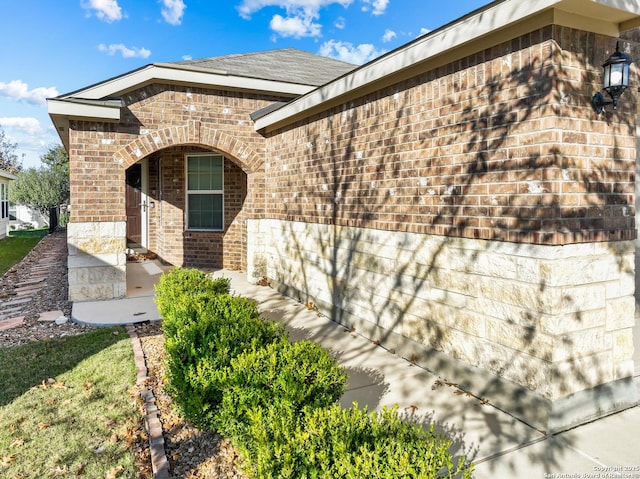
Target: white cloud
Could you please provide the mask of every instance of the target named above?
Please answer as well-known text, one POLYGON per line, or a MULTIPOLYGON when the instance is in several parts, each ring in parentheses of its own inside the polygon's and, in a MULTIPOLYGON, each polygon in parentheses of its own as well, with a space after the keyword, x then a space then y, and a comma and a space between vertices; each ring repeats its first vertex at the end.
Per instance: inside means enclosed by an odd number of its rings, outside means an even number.
POLYGON ((0 126, 4 128, 13 130, 16 132, 25 133, 29 135, 38 135, 44 133, 39 121, 35 118, 29 117, 0 117, 0 126))
POLYGON ((60 94, 55 87, 47 87, 49 88, 39 87, 29 91, 28 84, 20 80, 14 80, 7 83, 0 82, 0 95, 19 101, 22 100, 28 103, 40 106, 46 106, 46 99, 58 96, 60 94))
POLYGON ((193 59, 191 55, 185 54, 187 55, 183 55, 182 58, 183 61, 188 61, 193 59))
POLYGON ((313 22, 314 18, 303 16, 302 17, 296 16, 285 18, 276 14, 273 17, 270 23, 270 28, 282 37, 292 37, 296 38, 307 37, 316 37, 321 35, 321 25, 313 22))
POLYGON ((319 13, 322 8, 335 4, 341 5, 346 8, 351 4, 353 0, 243 0, 237 9, 241 17, 246 19, 250 19, 252 14, 266 7, 275 7, 284 9, 287 17, 277 14, 271 18, 270 26, 275 33, 284 37, 293 37, 297 38, 306 37, 317 37, 321 35, 322 24, 316 22, 320 17, 319 13))
POLYGON ((338 17, 334 23, 334 26, 339 29, 344 29, 346 26, 346 19, 343 17, 338 17))
POLYGON ((172 25, 180 25, 184 14, 184 10, 186 9, 186 5, 183 0, 161 0, 163 7, 161 10, 161 13, 166 22, 172 25))
POLYGON ((319 52, 320 55, 336 59, 355 64, 363 64, 379 56, 385 52, 376 50, 374 46, 370 44, 362 44, 355 46, 348 42, 342 42, 333 40, 329 40, 321 45, 319 52))
POLYGON ((40 119, 29 117, 0 117, 0 126, 6 133, 7 140, 17 145, 16 154, 25 168, 36 167, 41 166, 40 158, 48 149, 53 144, 58 144, 60 140, 52 125, 43 127, 40 119))
POLYGON ((132 47, 128 47, 123 44, 109 44, 111 45, 100 44, 98 46, 98 50, 106 53, 111 56, 115 55, 116 53, 120 52, 123 58, 147 58, 151 55, 151 51, 145 48, 132 47))
POLYGON ((384 34, 382 38, 382 41, 385 43, 389 42, 397 36, 395 32, 389 29, 386 29, 384 34))
POLYGON ((363 11, 369 11, 370 8, 372 8, 372 14, 376 16, 384 14, 388 5, 389 0, 362 0, 364 4, 362 8, 363 11))
POLYGON ((418 36, 418 37, 421 36, 428 34, 431 30, 428 29, 423 27, 424 28, 421 28, 420 32, 418 36))
POLYGON ((123 17, 122 8, 118 5, 117 0, 86 0, 81 3, 83 9, 91 11, 89 13, 90 16, 92 10, 95 11, 95 15, 100 19, 110 23, 112 22, 121 20, 123 17))
POLYGON ((335 4, 339 4, 346 8, 351 4, 353 0, 243 0, 237 9, 241 16, 246 19, 250 18, 252 14, 266 7, 277 7, 285 9, 289 15, 291 12, 302 11, 308 12, 311 15, 315 15, 323 8, 335 4))

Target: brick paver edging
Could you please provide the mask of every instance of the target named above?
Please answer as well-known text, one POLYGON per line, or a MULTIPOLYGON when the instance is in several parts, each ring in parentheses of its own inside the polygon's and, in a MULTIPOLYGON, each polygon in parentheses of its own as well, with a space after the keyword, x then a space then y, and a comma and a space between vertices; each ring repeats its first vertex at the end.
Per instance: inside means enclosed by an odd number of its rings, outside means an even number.
POLYGON ((140 389, 140 394, 144 403, 145 423, 145 427, 148 433, 153 475, 154 479, 169 479, 169 463, 165 450, 162 426, 159 417, 159 412, 156 403, 155 397, 152 390, 144 385, 145 382, 148 378, 147 374, 148 372, 140 340, 135 328, 133 325, 127 325, 126 327, 132 342, 135 364, 137 371, 136 384, 140 389))

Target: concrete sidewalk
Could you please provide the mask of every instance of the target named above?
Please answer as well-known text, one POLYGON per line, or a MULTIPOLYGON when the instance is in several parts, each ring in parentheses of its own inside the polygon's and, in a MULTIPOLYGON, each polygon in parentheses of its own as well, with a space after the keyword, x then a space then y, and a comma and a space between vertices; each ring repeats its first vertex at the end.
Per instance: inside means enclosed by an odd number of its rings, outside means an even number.
MULTIPOLYGON (((455 455, 463 454, 475 463, 475 478, 627 477, 640 479, 640 408, 636 407, 556 435, 545 435, 491 405, 472 395, 468 395, 453 384, 454 378, 442 378, 414 365, 409 361, 381 347, 293 300, 282 296, 273 288, 249 284, 244 273, 221 270, 214 275, 230 278, 233 293, 256 299, 264 316, 286 324, 293 339, 308 339, 318 342, 331 351, 347 369, 349 381, 341 403, 346 407, 355 402, 376 411, 385 406, 398 405, 399 411, 426 423, 434 424, 454 441, 455 455)), ((102 325, 153 320, 159 318, 148 285, 139 289, 137 297, 123 300, 74 304, 74 321, 102 325)), ((138 274, 144 274, 144 270, 134 266, 138 274)), ((131 285, 139 283, 132 279, 131 285)))

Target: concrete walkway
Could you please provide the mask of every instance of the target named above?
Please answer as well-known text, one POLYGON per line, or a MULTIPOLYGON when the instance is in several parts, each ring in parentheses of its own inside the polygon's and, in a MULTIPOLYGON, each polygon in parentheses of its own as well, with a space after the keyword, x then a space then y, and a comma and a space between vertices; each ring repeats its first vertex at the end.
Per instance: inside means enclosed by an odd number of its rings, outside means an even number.
MULTIPOLYGON (((640 478, 640 406, 556 435, 545 435, 476 397, 467 395, 450 382, 413 365, 408 361, 335 323, 291 299, 284 297, 272 288, 250 285, 241 272, 221 271, 214 275, 230 277, 233 293, 256 299, 264 316, 285 323, 289 329, 292 339, 309 339, 320 343, 335 354, 347 369, 349 380, 346 392, 340 402, 346 407, 357 401, 359 405, 378 410, 385 406, 397 405, 400 411, 425 423, 433 423, 453 440, 455 453, 464 455, 475 463, 475 478, 517 478, 614 477, 640 478)), ((159 319, 149 285, 159 273, 154 267, 134 265, 131 272, 131 285, 144 284, 135 276, 149 274, 144 287, 136 288, 138 297, 122 300, 74 304, 72 319, 85 323, 104 325, 119 324, 159 319)))

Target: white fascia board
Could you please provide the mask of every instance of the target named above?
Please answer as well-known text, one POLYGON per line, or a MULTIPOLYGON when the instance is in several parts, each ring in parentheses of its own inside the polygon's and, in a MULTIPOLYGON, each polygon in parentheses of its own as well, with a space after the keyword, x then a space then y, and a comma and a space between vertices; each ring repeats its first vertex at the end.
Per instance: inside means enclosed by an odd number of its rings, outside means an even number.
MULTIPOLYGON (((576 0, 503 0, 496 2, 425 36, 407 45, 389 53, 326 85, 321 87, 275 111, 255 121, 254 130, 259 131, 285 124, 289 118, 296 117, 306 111, 337 99, 355 90, 363 88, 376 82, 440 55, 445 55, 449 51, 470 43, 530 18, 542 15, 545 12, 551 12, 562 7, 576 4, 576 0)), ((599 8, 614 8, 631 17, 640 16, 640 2, 636 0, 577 0, 583 4, 590 3, 599 8)), ((620 26, 608 26, 604 29, 609 33, 620 26)))
POLYGON ((110 121, 120 121, 121 106, 120 102, 105 102, 101 104, 77 101, 73 101, 56 98, 51 99, 47 99, 48 111, 50 116, 62 116, 76 118, 96 119, 110 121))
POLYGON ((17 180, 17 176, 14 175, 7 172, 3 170, 0 170, 0 178, 3 178, 9 180, 17 180))
POLYGON ((174 66, 167 64, 154 64, 73 93, 72 96, 96 100, 120 95, 150 83, 157 82, 165 82, 189 85, 197 85, 205 87, 216 87, 259 92, 264 92, 296 96, 304 94, 312 90, 313 86, 273 81, 254 78, 227 75, 219 72, 213 72, 188 68, 182 68, 178 65, 174 66))

